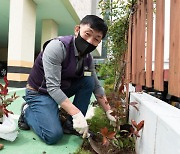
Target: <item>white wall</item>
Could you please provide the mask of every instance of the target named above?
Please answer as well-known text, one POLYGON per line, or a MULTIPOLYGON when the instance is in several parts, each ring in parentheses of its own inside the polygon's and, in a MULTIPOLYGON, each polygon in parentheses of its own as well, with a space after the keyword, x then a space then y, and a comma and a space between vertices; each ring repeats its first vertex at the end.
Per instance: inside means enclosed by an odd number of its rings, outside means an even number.
POLYGON ((80 20, 86 15, 91 13, 91 0, 69 0, 71 3, 73 7, 77 13, 80 19, 80 20))
POLYGON ((69 0, 72 5, 77 13, 80 19, 82 19, 85 15, 92 14, 100 16, 98 15, 100 15, 100 11, 98 9, 98 4, 99 0, 69 0))
POLYGON ((144 120, 144 128, 140 131, 140 135, 141 137, 136 139, 136 153, 139 154, 180 154, 180 110, 156 98, 145 93, 131 93, 130 98, 130 102, 137 102, 138 111, 133 107, 130 106, 129 120, 131 121, 133 119, 138 123, 142 120, 144 120))
MULTIPOLYGON (((100 14, 100 10, 98 8, 98 4, 99 0, 69 0, 73 7, 77 13, 80 19, 81 20, 84 16, 92 14, 94 15, 101 16, 100 14)), ((92 55, 95 56, 101 55, 102 43, 100 43, 97 48, 98 53, 94 52, 93 51, 92 55)))

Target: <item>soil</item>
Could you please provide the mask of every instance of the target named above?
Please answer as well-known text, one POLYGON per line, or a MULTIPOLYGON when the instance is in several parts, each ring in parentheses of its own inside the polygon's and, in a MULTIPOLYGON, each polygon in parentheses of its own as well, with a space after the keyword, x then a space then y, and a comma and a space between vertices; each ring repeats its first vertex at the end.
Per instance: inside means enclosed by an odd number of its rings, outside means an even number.
MULTIPOLYGON (((107 146, 103 145, 102 144, 102 138, 101 138, 96 135, 96 137, 93 137, 93 141, 95 145, 101 153, 99 154, 135 154, 135 151, 134 151, 127 149, 120 149, 116 147, 111 143, 107 146)), ((93 148, 90 144, 88 140, 84 140, 84 141, 81 148, 84 148, 82 149, 87 150, 91 152, 91 154, 97 154, 93 148)))
MULTIPOLYGON (((104 146, 101 144, 97 143, 97 146, 98 148, 101 152, 101 154, 135 154, 135 152, 133 151, 127 150, 123 150, 115 148, 114 146, 110 144, 108 147, 104 146)), ((92 154, 97 154, 93 149, 90 144, 84 143, 83 142, 82 148, 85 150, 89 150, 91 153, 92 154)))

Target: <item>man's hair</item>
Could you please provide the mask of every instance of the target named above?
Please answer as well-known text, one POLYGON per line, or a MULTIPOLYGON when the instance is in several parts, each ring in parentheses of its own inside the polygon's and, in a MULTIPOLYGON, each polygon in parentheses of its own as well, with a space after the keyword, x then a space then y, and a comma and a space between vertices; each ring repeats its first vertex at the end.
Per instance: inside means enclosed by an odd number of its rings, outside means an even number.
POLYGON ((107 25, 104 20, 99 17, 95 15, 87 15, 81 20, 80 25, 88 25, 93 29, 99 31, 103 33, 103 37, 102 37, 103 39, 106 35, 108 29, 107 25))

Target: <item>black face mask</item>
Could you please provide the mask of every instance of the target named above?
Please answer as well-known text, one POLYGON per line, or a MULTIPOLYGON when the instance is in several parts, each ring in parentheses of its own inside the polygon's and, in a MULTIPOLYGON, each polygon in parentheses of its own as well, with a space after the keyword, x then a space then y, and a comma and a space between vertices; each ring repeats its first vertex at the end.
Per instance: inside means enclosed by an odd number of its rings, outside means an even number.
POLYGON ((82 57, 89 53, 93 51, 97 46, 95 46, 89 43, 80 36, 80 34, 79 32, 77 38, 75 38, 75 45, 80 55, 80 57, 82 57))

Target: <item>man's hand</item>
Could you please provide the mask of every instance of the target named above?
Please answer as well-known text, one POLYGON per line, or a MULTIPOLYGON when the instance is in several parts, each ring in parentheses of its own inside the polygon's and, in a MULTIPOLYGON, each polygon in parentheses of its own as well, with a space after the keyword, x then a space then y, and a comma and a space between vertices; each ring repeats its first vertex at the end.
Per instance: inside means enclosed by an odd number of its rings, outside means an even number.
POLYGON ((73 120, 73 127, 78 133, 83 134, 83 138, 85 138, 87 136, 88 132, 88 127, 87 122, 84 116, 81 111, 76 114, 72 116, 73 120))
POLYGON ((103 108, 106 113, 107 118, 110 120, 110 124, 112 124, 115 128, 116 124, 116 120, 115 117, 110 114, 114 111, 112 111, 110 106, 107 100, 106 96, 103 96, 95 95, 98 102, 103 108))
POLYGON ((107 110, 109 111, 106 111, 107 118, 111 121, 116 122, 116 121, 115 117, 110 114, 114 111, 110 110, 107 110))
POLYGON ((107 118, 110 120, 110 124, 112 124, 115 128, 116 124, 116 120, 115 117, 110 114, 114 111, 110 110, 107 110, 109 111, 106 111, 107 118))
POLYGON ((98 103, 99 103, 104 110, 105 111, 109 110, 110 108, 109 104, 105 95, 104 96, 102 95, 95 95, 98 103))

